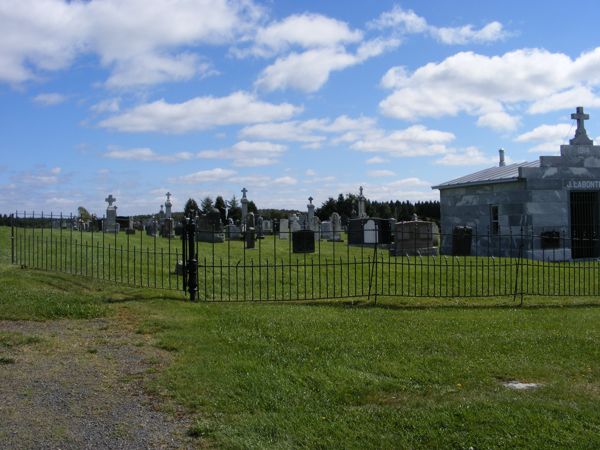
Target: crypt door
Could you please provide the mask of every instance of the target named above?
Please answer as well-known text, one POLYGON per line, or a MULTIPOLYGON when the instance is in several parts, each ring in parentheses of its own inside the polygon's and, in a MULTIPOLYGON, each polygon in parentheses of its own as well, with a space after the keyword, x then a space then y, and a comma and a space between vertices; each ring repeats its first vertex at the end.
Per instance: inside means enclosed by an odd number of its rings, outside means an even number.
POLYGON ((599 192, 587 191, 575 191, 570 193, 571 227, 572 251, 572 258, 592 258, 600 256, 599 201, 600 201, 599 192))

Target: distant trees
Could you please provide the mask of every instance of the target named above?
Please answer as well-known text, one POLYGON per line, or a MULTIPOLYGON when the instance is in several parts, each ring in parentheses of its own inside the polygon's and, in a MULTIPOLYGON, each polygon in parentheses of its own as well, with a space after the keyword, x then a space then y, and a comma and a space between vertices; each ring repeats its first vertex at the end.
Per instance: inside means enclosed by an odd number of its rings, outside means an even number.
POLYGON ((222 196, 220 196, 220 195, 216 197, 214 204, 214 208, 215 208, 220 211, 219 212, 221 217, 221 222, 225 223, 226 219, 226 203, 222 196))
POLYGON ((91 215, 85 207, 81 206, 79 206, 78 209, 78 215, 80 219, 84 222, 88 222, 91 218, 91 215))
MULTIPOLYGON (((413 203, 409 201, 376 201, 366 200, 366 212, 371 217, 390 218, 392 217, 398 220, 411 220, 414 212, 421 218, 439 221, 440 217, 440 205, 439 201, 426 201, 413 203)), ((354 194, 339 194, 337 199, 330 197, 319 207, 315 211, 318 217, 322 220, 328 220, 333 212, 337 212, 342 218, 347 219, 355 216, 358 209, 358 197, 354 194)))

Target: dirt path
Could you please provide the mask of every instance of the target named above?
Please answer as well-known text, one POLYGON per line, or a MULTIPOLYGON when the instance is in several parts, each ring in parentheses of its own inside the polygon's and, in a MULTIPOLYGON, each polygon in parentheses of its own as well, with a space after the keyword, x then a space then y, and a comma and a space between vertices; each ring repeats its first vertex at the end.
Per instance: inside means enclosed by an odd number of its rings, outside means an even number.
POLYGON ((193 442, 186 435, 190 419, 180 414, 158 394, 150 395, 144 387, 170 355, 148 344, 148 337, 134 333, 122 320, 110 319, 33 322, 0 321, 0 334, 22 340, 18 345, 0 344, 0 447, 10 449, 156 449, 194 448, 193 442), (27 340, 22 336, 35 338, 27 340))

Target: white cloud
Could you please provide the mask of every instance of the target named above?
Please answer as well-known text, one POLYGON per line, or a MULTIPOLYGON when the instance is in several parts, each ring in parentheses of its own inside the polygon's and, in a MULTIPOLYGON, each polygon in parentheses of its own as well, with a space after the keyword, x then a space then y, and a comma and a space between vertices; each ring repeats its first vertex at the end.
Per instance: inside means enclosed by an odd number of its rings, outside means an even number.
POLYGON ((253 95, 239 91, 224 97, 197 97, 181 103, 169 103, 162 99, 151 103, 143 104, 121 114, 106 119, 100 122, 99 126, 129 132, 156 132, 179 133, 208 129, 218 126, 255 123, 276 120, 285 120, 297 113, 302 109, 288 103, 274 104, 260 101, 253 95))
POLYGON ((487 156, 479 149, 475 147, 469 147, 460 151, 455 150, 445 155, 441 158, 435 161, 435 164, 449 166, 469 166, 491 164, 497 162, 496 157, 491 157, 487 156))
POLYGON ((569 56, 540 49, 522 49, 491 57, 470 52, 460 52, 438 63, 429 63, 410 73, 399 67, 392 68, 382 78, 381 85, 395 90, 379 104, 382 113, 388 116, 408 120, 416 120, 422 117, 453 116, 463 112, 478 117, 478 126, 488 126, 503 131, 515 129, 519 122, 519 115, 506 112, 531 104, 529 113, 545 112, 566 107, 572 108, 580 103, 568 105, 571 101, 589 101, 594 105, 600 104, 592 89, 600 82, 600 50, 596 49, 573 60, 569 56))
POLYGON ((268 142, 258 142, 240 141, 229 148, 218 150, 208 150, 199 152, 198 155, 201 158, 214 159, 228 159, 233 160, 233 165, 237 167, 254 167, 271 165, 276 163, 280 160, 278 158, 286 151, 287 147, 280 144, 275 144, 268 142))
POLYGON ((103 154, 104 157, 114 159, 138 161, 148 161, 169 162, 173 162, 192 159, 195 156, 190 152, 179 152, 174 154, 166 155, 158 154, 149 148, 144 148, 122 149, 112 148, 103 154))
POLYGON ((110 99, 106 99, 99 102, 91 106, 90 109, 94 112, 98 114, 107 113, 117 113, 120 109, 120 98, 112 98, 110 99))
POLYGON ((456 27, 439 27, 428 24, 425 18, 419 16, 412 10, 406 10, 397 5, 392 10, 382 13, 378 19, 372 21, 367 25, 371 28, 382 29, 387 29, 391 28, 402 34, 407 34, 426 33, 443 43, 449 45, 462 45, 472 43, 483 43, 494 42, 506 38, 507 34, 504 30, 502 24, 496 21, 491 22, 487 24, 480 29, 475 29, 472 24, 456 27))
POLYGON ((327 47, 312 49, 299 53, 294 52, 279 58, 271 65, 264 69, 255 83, 257 87, 270 91, 292 88, 305 92, 314 92, 320 89, 328 80, 331 72, 342 70, 361 63, 372 57, 377 56, 387 50, 397 47, 400 42, 396 39, 384 40, 378 39, 362 43, 354 54, 341 47, 327 47))
POLYGON ((389 161, 379 156, 375 156, 366 160, 366 164, 382 164, 387 162, 389 161))
POLYGON ((395 176, 394 172, 390 170, 383 169, 381 170, 371 170, 366 173, 370 177, 376 178, 383 177, 388 177, 395 176))
POLYGON ((573 125, 567 124, 562 124, 548 125, 544 124, 533 129, 516 137, 514 141, 519 142, 531 143, 535 145, 528 150, 537 153, 548 152, 557 153, 560 149, 560 145, 563 144, 568 143, 568 139, 574 134, 574 129, 573 125))
POLYGON ((150 2, 143 0, 112 0, 81 2, 68 2, 49 0, 20 0, 19 2, 0 2, 0 28, 3 32, 3 38, 0 42, 0 81, 18 83, 38 77, 39 72, 59 70, 67 67, 80 55, 96 55, 103 66, 113 71, 107 83, 112 87, 127 87, 165 81, 187 79, 207 71, 198 57, 180 50, 201 45, 214 45, 231 43, 255 27, 262 14, 261 9, 249 1, 207 0, 154 0, 150 2))
POLYGON ((275 178, 272 182, 272 184, 276 186, 280 185, 278 186, 284 185, 282 186, 289 185, 293 185, 297 184, 298 180, 290 176, 285 176, 283 177, 275 178))
POLYGON ((380 130, 377 130, 354 143, 351 147, 357 150, 371 152, 386 152, 393 156, 399 157, 416 156, 426 156, 438 154, 444 154, 448 152, 446 144, 452 141, 456 137, 452 133, 429 129, 421 125, 415 125, 402 130, 394 131, 390 133, 386 133, 380 130))
POLYGON ((250 52, 256 55, 267 56, 284 51, 293 46, 299 46, 303 48, 330 47, 362 40, 362 33, 357 30, 351 30, 346 23, 318 14, 305 13, 298 15, 289 16, 282 20, 261 28, 257 31, 254 46, 250 52))
POLYGON ((177 182, 188 184, 197 184, 209 182, 220 181, 227 180, 237 173, 233 170, 226 169, 220 168, 215 168, 213 169, 200 171, 190 174, 174 178, 172 181, 177 182))
MULTIPOLYGON (((352 135, 346 135, 346 141, 354 140, 374 127, 376 123, 374 119, 367 117, 352 118, 342 114, 333 120, 329 119, 314 119, 303 121, 293 121, 273 123, 264 123, 248 126, 244 128, 240 131, 240 136, 257 139, 264 139, 296 142, 300 142, 317 146, 326 140, 328 135, 339 133, 349 133, 352 135)), ((341 140, 344 136, 338 136, 334 141, 334 143, 341 140)))
POLYGON ((64 95, 57 93, 44 93, 34 96, 33 101, 39 104, 47 106, 51 106, 59 104, 65 101, 67 99, 64 95))
POLYGON ((313 170, 311 169, 307 169, 305 173, 306 176, 310 177, 314 177, 318 174, 313 170))
POLYGON ((580 86, 576 86, 564 91, 555 93, 547 97, 542 98, 536 101, 528 108, 528 112, 532 114, 544 113, 562 109, 571 109, 575 106, 580 105, 584 105, 589 108, 597 107, 600 106, 600 97, 594 94, 589 87, 580 86))

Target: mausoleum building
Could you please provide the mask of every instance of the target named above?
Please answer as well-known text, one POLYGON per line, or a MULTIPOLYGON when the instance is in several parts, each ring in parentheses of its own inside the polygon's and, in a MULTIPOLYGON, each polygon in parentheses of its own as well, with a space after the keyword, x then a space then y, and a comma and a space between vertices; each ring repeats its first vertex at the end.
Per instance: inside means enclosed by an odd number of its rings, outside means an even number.
POLYGON ((560 145, 560 156, 541 156, 536 161, 505 165, 501 149, 499 165, 437 185, 432 188, 440 190, 442 247, 442 252, 448 254, 452 252, 452 235, 456 235, 456 227, 471 227, 471 254, 509 256, 519 254, 534 259, 565 260, 600 257, 600 148, 588 137, 583 123, 590 117, 579 106, 571 118, 577 120, 577 127, 574 138, 567 145, 560 145))

